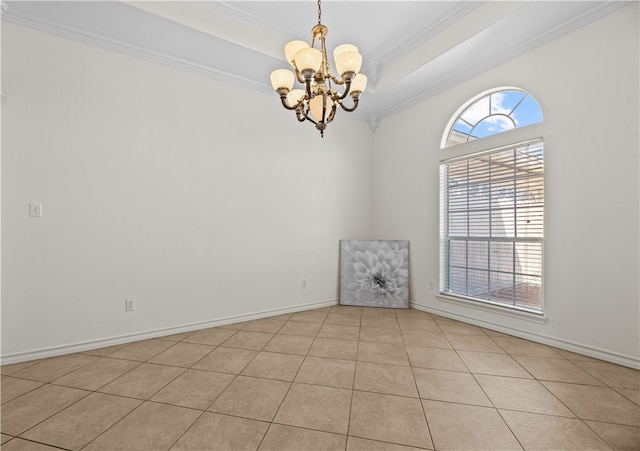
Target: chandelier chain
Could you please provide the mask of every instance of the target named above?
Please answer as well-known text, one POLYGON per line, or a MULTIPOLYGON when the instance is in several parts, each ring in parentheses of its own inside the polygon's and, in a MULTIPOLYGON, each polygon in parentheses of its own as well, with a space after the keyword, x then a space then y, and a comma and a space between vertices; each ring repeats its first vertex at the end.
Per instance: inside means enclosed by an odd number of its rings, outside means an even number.
POLYGON ((318 0, 317 5, 318 3, 318 24, 321 24, 321 0, 318 0))

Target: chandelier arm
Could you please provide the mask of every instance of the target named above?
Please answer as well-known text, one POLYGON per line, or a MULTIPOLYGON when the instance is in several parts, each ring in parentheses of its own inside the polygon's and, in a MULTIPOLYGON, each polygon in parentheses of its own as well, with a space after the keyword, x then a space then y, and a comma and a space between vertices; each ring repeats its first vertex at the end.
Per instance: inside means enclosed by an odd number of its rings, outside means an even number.
POLYGON ((305 82, 305 80, 301 73, 298 69, 295 63, 295 61, 292 62, 292 63, 294 70, 295 75, 298 82, 302 84, 306 83, 305 82))
POLYGON ((355 111, 357 107, 359 102, 359 98, 353 98, 353 106, 351 107, 346 107, 342 101, 340 100, 338 100, 338 102, 342 109, 347 112, 351 112, 355 111))
POLYGON ((337 84, 338 85, 342 85, 346 83, 346 80, 341 80, 337 78, 337 77, 330 74, 329 75, 329 76, 333 82, 337 84))
POLYGON ((289 106, 287 99, 287 95, 285 94, 281 94, 281 102, 284 108, 288 110, 296 110, 297 106, 289 106))
POLYGON ((306 119, 304 115, 302 113, 302 108, 298 108, 297 110, 296 108, 296 116, 298 121, 300 122, 304 122, 306 119))
POLYGON ((345 84, 345 90, 343 94, 339 97, 339 100, 345 99, 348 94, 349 94, 351 85, 351 79, 348 79, 345 84))

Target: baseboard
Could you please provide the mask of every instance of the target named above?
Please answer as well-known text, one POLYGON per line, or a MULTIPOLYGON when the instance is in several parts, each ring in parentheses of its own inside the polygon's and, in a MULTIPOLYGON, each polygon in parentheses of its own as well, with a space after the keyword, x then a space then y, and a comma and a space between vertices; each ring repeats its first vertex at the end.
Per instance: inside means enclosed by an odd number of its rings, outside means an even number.
POLYGON ((454 313, 431 306, 424 305, 416 302, 410 302, 410 307, 419 310, 468 323, 525 339, 595 358, 634 369, 640 369, 640 359, 601 349, 586 345, 531 332, 524 331, 488 321, 484 321, 470 316, 454 313))
POLYGON ((87 351, 104 347, 154 338, 213 327, 217 327, 230 324, 290 313, 331 306, 338 304, 338 299, 332 299, 304 304, 238 315, 158 329, 77 343, 46 348, 0 356, 0 365, 4 365, 57 356, 87 351))

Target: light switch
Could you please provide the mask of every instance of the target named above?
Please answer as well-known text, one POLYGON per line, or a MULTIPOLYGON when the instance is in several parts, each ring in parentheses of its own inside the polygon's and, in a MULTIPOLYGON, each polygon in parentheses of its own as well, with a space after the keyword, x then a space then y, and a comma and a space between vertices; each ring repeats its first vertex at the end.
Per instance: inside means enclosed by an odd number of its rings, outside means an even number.
POLYGON ((31 217, 41 217, 42 215, 42 204, 33 203, 29 205, 29 213, 31 217))

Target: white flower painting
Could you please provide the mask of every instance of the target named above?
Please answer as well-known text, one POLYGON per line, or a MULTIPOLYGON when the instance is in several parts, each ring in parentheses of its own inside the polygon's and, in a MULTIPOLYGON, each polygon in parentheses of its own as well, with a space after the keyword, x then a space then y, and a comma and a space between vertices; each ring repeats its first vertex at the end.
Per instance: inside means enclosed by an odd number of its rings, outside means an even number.
POLYGON ((395 308, 409 308, 409 300, 408 241, 396 240, 379 241, 375 240, 341 240, 341 267, 340 304, 349 305, 395 308))

